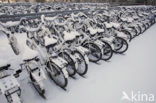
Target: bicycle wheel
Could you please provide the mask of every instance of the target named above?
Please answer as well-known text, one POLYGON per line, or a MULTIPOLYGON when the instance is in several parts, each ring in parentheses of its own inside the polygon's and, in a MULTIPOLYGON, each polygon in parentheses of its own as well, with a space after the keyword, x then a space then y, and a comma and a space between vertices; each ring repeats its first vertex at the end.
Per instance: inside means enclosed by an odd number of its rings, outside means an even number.
POLYGON ((130 32, 126 30, 122 30, 122 32, 126 33, 124 34, 128 36, 128 40, 131 41, 132 40, 132 36, 130 32))
POLYGON ((122 48, 123 44, 121 39, 117 37, 115 37, 114 41, 113 39, 114 48, 114 52, 118 51, 119 50, 122 48))
POLYGON ((44 96, 45 92, 45 89, 41 88, 40 86, 33 77, 31 73, 30 74, 30 79, 34 87, 41 97, 42 96, 45 100, 45 94, 44 96))
POLYGON ((41 96, 45 99, 46 98, 45 95, 45 89, 42 89, 40 86, 40 85, 33 83, 33 85, 39 94, 41 96))
POLYGON ((135 27, 132 27, 132 30, 134 34, 132 38, 135 38, 137 35, 137 31, 135 27))
POLYGON ((144 25, 142 24, 140 24, 141 32, 141 34, 144 33, 145 29, 146 30, 144 25))
POLYGON ((54 81, 56 85, 60 86, 61 88, 65 88, 67 86, 68 82, 68 81, 64 73, 65 71, 65 69, 63 73, 63 70, 53 63, 48 63, 47 65, 48 69, 47 70, 48 74, 53 81, 54 81))
POLYGON ((149 25, 151 24, 147 23, 145 24, 147 29, 151 26, 149 25))
POLYGON ((143 33, 147 30, 146 26, 143 22, 142 26, 143 28, 143 33))
POLYGON ((89 60, 92 62, 98 62, 102 57, 102 53, 100 47, 99 48, 96 44, 92 43, 87 43, 83 46, 86 48, 89 50, 90 50, 90 52, 88 56, 89 60))
POLYGON ((78 51, 74 51, 74 53, 73 53, 77 58, 78 65, 77 72, 78 74, 82 76, 86 74, 88 70, 88 65, 85 60, 84 56, 78 51))
POLYGON ((142 32, 142 30, 139 24, 137 25, 139 29, 139 36, 142 32))
POLYGON ((107 42, 103 41, 104 45, 103 49, 104 47, 103 52, 102 59, 106 61, 110 59, 111 59, 112 55, 113 55, 113 51, 111 47, 107 42))
POLYGON ((71 58, 69 54, 65 52, 60 52, 62 53, 59 53, 60 58, 61 57, 68 62, 68 64, 66 68, 67 72, 68 72, 69 76, 74 76, 76 73, 76 68, 74 60, 71 58))
POLYGON ((126 40, 122 38, 118 37, 116 37, 116 41, 120 43, 116 43, 122 45, 121 47, 120 45, 120 50, 117 46, 117 50, 115 46, 115 51, 114 52, 121 54, 127 51, 128 48, 128 44, 126 40))
POLYGON ((140 30, 138 26, 134 26, 135 29, 137 33, 136 36, 139 36, 140 32, 140 30))

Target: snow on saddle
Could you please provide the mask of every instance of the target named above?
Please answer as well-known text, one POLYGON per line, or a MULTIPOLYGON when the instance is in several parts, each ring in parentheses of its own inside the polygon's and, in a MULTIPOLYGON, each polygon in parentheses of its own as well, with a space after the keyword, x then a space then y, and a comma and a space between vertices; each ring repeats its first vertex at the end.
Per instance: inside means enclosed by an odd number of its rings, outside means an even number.
POLYGON ((74 41, 76 37, 75 33, 71 32, 64 31, 63 33, 64 35, 64 39, 66 43, 70 43, 74 41))
POLYGON ((91 35, 94 35, 98 32, 97 29, 95 29, 91 27, 89 27, 88 30, 91 35))
POLYGON ((74 36, 78 37, 82 35, 78 32, 76 31, 71 31, 71 34, 76 35, 74 36))
POLYGON ((6 63, 8 62, 4 60, 0 60, 0 71, 6 69, 10 67, 10 64, 8 63, 6 63))
POLYGON ((111 25, 115 28, 120 28, 120 24, 119 23, 111 22, 111 25))
POLYGON ((104 32, 104 29, 97 28, 97 32, 100 33, 104 32))
POLYGON ((110 23, 104 22, 104 23, 107 29, 108 28, 112 28, 113 27, 112 23, 110 23))
POLYGON ((52 47, 56 45, 57 43, 57 39, 48 37, 49 36, 45 36, 44 39, 44 45, 47 47, 52 47))
POLYGON ((37 56, 38 58, 38 52, 29 48, 30 47, 26 46, 25 47, 22 57, 23 61, 30 61, 36 58, 37 56))
POLYGON ((91 35, 95 35, 96 33, 100 33, 104 32, 104 29, 97 28, 95 29, 91 27, 88 28, 88 29, 91 35))

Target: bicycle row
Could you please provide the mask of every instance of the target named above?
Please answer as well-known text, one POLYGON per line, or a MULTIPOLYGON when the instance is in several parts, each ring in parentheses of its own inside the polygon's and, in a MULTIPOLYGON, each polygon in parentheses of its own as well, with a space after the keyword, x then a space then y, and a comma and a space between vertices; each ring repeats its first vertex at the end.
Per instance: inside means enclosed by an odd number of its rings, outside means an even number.
POLYGON ((73 78, 76 74, 83 76, 87 73, 89 62, 97 63, 101 60, 107 61, 111 59, 113 55, 117 53, 121 54, 125 53, 128 49, 129 43, 136 37, 144 33, 151 25, 155 24, 156 18, 155 16, 156 12, 156 7, 145 7, 118 7, 103 9, 99 9, 91 8, 87 13, 83 12, 63 14, 59 14, 53 17, 42 15, 40 19, 31 19, 23 18, 19 21, 11 21, 4 23, 0 23, 0 29, 7 37, 9 41, 11 47, 15 54, 21 56, 22 63, 20 64, 21 68, 14 73, 9 75, 6 73, 9 69, 11 64, 1 62, 0 69, 0 88, 2 92, 6 97, 9 103, 21 103, 20 95, 21 93, 21 88, 18 82, 15 77, 19 77, 20 73, 27 71, 30 80, 37 91, 45 99, 45 86, 43 81, 47 79, 46 73, 55 84, 64 89, 65 89, 68 84, 68 78, 71 77, 73 78), (20 48, 16 36, 17 33, 23 35, 23 33, 27 35, 25 45, 22 45, 23 49, 20 48))

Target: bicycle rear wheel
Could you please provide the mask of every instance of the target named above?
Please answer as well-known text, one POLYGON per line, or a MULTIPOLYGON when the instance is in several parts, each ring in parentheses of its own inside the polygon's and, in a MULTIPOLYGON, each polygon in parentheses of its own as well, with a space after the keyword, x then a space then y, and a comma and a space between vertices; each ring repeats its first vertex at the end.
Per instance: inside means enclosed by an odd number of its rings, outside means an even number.
POLYGON ((90 52, 88 56, 89 60, 92 62, 98 62, 102 57, 102 53, 100 47, 99 48, 96 44, 92 43, 87 43, 83 46, 86 48, 89 50, 90 50, 90 52))

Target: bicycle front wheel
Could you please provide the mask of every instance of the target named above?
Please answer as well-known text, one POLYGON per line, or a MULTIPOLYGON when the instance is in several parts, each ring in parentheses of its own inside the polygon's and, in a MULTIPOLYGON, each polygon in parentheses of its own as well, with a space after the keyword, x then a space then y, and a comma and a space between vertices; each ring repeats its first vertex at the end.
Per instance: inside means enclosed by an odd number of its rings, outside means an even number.
POLYGON ((118 37, 116 37, 116 41, 119 42, 117 44, 121 45, 119 49, 116 45, 115 51, 114 52, 121 54, 127 51, 128 47, 128 44, 126 40, 122 38, 118 37))
POLYGON ((56 85, 60 86, 61 88, 65 88, 67 86, 68 82, 66 75, 67 71, 64 69, 62 69, 53 63, 49 63, 48 66, 48 67, 50 70, 48 72, 50 78, 54 81, 56 85))
POLYGON ((104 45, 103 48, 103 52, 102 59, 106 61, 110 59, 111 59, 112 55, 113 55, 113 51, 110 45, 111 44, 107 44, 109 43, 103 41, 104 45))
POLYGON ((74 51, 74 54, 77 58, 78 65, 77 72, 80 76, 81 74, 81 76, 86 74, 88 70, 88 65, 85 60, 84 56, 78 51, 74 51))
POLYGON ((71 58, 69 54, 65 52, 62 52, 58 55, 68 62, 68 64, 66 68, 67 68, 67 71, 70 77, 71 75, 71 77, 74 76, 76 73, 76 68, 74 60, 71 58))

